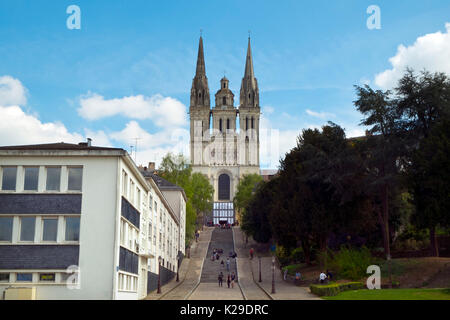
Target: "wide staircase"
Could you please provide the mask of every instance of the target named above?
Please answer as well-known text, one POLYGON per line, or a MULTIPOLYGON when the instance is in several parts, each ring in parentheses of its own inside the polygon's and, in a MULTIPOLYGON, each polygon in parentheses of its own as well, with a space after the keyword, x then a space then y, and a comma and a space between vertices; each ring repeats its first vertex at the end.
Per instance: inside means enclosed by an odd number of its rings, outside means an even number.
POLYGON ((217 228, 212 232, 211 240, 209 245, 207 254, 204 261, 202 273, 201 278, 201 282, 205 283, 218 282, 218 276, 221 271, 224 275, 224 286, 226 286, 226 281, 228 273, 232 274, 233 271, 236 275, 236 282, 238 276, 237 272, 236 263, 235 259, 230 258, 230 271, 228 272, 226 266, 226 260, 230 252, 234 252, 234 248, 233 237, 232 229, 221 229, 217 228), (223 252, 220 256, 219 260, 212 261, 211 258, 214 248, 223 250, 223 252), (222 259, 224 262, 223 266, 221 263, 222 259))

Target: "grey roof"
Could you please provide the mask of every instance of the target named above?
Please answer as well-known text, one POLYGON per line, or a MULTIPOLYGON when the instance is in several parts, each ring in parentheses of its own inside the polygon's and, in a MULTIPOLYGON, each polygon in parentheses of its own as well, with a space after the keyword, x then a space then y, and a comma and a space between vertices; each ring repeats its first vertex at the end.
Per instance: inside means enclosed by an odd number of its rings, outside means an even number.
POLYGON ((155 174, 151 171, 143 170, 141 170, 142 175, 147 178, 152 178, 155 182, 160 190, 183 190, 184 192, 184 189, 155 174))
POLYGON ((124 151, 123 149, 119 148, 100 147, 92 146, 88 146, 87 143, 74 144, 61 142, 59 143, 37 144, 31 145, 27 145, 5 146, 0 146, 0 150, 119 150, 124 151))

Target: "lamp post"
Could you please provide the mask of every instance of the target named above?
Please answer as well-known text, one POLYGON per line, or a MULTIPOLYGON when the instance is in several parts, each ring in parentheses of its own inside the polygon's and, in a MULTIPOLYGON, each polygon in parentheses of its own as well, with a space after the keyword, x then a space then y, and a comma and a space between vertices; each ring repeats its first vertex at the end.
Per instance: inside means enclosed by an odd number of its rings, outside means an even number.
POLYGON ((258 256, 259 262, 259 282, 262 282, 261 271, 261 256, 258 256))
POLYGON ((275 288, 275 258, 273 255, 272 260, 272 292, 271 292, 272 294, 276 293, 275 288))
POLYGON ((159 265, 158 274, 158 284, 157 293, 160 294, 161 294, 161 280, 160 282, 161 278, 161 263, 162 259, 159 255, 158 260, 159 265))

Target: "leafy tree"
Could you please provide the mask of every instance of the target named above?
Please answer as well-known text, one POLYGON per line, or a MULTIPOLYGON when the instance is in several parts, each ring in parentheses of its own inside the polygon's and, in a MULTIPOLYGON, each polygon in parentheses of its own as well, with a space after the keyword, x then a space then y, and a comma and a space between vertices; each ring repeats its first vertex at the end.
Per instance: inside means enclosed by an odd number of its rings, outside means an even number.
POLYGON ((254 195, 247 203, 245 209, 245 213, 242 218, 241 228, 246 234, 252 236, 257 242, 266 243, 271 239, 272 235, 271 226, 269 222, 269 216, 272 206, 272 202, 278 189, 277 186, 277 180, 275 179, 268 182, 261 182, 256 185, 256 190, 254 191, 254 195))
POLYGON ((390 249, 390 245, 389 210, 390 206, 389 199, 390 195, 398 184, 399 180, 399 172, 398 159, 403 155, 402 151, 405 144, 401 137, 401 117, 396 107, 395 101, 391 96, 391 91, 374 90, 367 85, 363 87, 355 86, 358 98, 354 103, 356 107, 365 117, 360 124, 370 126, 369 135, 365 141, 365 165, 367 170, 366 175, 366 192, 373 200, 373 207, 377 215, 379 223, 381 228, 385 254, 389 261, 391 256, 390 249))
POLYGON ((450 122, 448 119, 435 126, 421 142, 419 148, 414 151, 412 158, 412 164, 408 170, 409 183, 413 196, 413 202, 416 207, 416 214, 413 215, 413 222, 416 226, 430 229, 430 240, 432 255, 439 256, 439 248, 436 237, 436 227, 440 225, 443 227, 450 226, 450 122))
POLYGON ((204 218, 206 213, 212 210, 212 201, 214 193, 214 189, 205 175, 200 173, 194 173, 191 177, 190 181, 193 192, 191 198, 192 205, 196 212, 198 217, 202 217, 201 225, 203 226, 205 221, 204 218))
POLYGON ((415 225, 419 227, 428 228, 430 232, 430 242, 432 255, 438 256, 439 254, 436 236, 436 225, 445 225, 448 218, 448 178, 448 127, 450 116, 450 78, 444 73, 431 73, 425 70, 418 74, 409 68, 400 81, 396 91, 398 96, 397 107, 405 119, 405 132, 409 139, 409 145, 412 151, 405 161, 409 187, 412 192, 417 214, 413 216, 415 225))
POLYGON ((235 196, 233 200, 235 209, 240 213, 240 217, 241 219, 245 216, 246 212, 245 210, 248 206, 253 197, 257 187, 257 185, 263 181, 261 176, 257 174, 248 174, 250 175, 245 175, 240 179, 235 196))
POLYGON ((158 170, 160 175, 167 180, 179 186, 184 189, 187 198, 186 209, 186 241, 190 241, 193 237, 195 231, 198 226, 198 217, 211 209, 214 189, 210 184, 206 176, 199 173, 192 174, 192 170, 187 159, 181 154, 175 156, 171 153, 168 153, 162 160, 161 164, 158 170))

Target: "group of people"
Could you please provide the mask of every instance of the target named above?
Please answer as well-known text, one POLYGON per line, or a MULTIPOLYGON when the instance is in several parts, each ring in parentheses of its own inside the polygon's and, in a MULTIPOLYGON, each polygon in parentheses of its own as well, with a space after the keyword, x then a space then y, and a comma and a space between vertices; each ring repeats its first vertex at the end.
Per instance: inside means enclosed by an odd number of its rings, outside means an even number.
MULTIPOLYGON (((234 272, 230 273, 232 274, 228 273, 227 278, 227 284, 228 288, 234 288, 234 284, 235 282, 236 276, 234 272)), ((219 287, 222 287, 223 285, 223 280, 224 276, 223 272, 220 272, 218 278, 219 287)))
POLYGON ((323 271, 320 273, 319 278, 320 283, 322 284, 326 282, 329 282, 332 278, 333 277, 332 273, 328 270, 326 270, 326 273, 323 271))
MULTIPOLYGON (((222 258, 220 263, 222 268, 224 269, 226 265, 227 276, 226 280, 228 288, 234 288, 234 285, 236 280, 236 276, 235 272, 230 272, 230 266, 231 262, 230 258, 236 258, 237 256, 236 252, 230 251, 228 256, 225 261, 222 258)), ((220 260, 220 257, 223 253, 223 249, 219 248, 214 248, 212 253, 211 260, 213 261, 220 260)), ((219 272, 218 279, 219 287, 223 287, 224 277, 225 277, 222 271, 219 272)))

